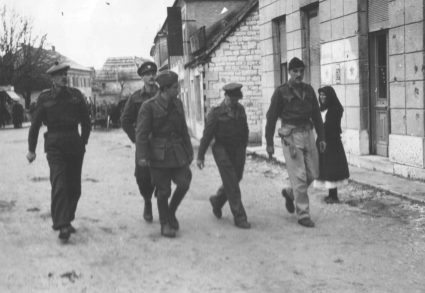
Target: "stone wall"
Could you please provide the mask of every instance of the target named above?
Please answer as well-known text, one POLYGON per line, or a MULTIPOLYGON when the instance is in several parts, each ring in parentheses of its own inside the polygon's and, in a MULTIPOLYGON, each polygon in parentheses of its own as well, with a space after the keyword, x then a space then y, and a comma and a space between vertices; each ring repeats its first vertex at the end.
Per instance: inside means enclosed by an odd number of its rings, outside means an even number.
POLYGON ((211 61, 205 65, 205 76, 204 80, 205 88, 204 93, 206 97, 205 106, 207 111, 213 106, 217 105, 223 100, 224 96, 222 88, 225 84, 232 82, 237 82, 243 84, 242 92, 244 96, 241 102, 244 106, 248 117, 248 121, 250 132, 250 143, 257 143, 261 142, 262 131, 261 127, 263 114, 261 107, 262 98, 261 83, 261 64, 260 33, 258 24, 259 18, 258 9, 254 9, 240 24, 218 47, 211 56, 211 61))

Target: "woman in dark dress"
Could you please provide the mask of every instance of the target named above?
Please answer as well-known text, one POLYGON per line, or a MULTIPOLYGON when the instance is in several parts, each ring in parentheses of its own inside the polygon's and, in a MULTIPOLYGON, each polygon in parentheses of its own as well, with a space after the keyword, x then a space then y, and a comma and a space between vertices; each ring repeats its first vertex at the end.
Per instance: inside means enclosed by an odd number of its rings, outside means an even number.
POLYGON ((326 151, 319 154, 319 159, 320 173, 319 177, 314 183, 314 187, 328 189, 330 194, 325 199, 326 203, 339 203, 337 188, 347 184, 348 183, 349 173, 347 161, 341 138, 341 119, 344 111, 342 106, 338 99, 334 89, 330 86, 326 86, 319 89, 319 99, 320 109, 322 113, 324 123, 326 146, 326 151))

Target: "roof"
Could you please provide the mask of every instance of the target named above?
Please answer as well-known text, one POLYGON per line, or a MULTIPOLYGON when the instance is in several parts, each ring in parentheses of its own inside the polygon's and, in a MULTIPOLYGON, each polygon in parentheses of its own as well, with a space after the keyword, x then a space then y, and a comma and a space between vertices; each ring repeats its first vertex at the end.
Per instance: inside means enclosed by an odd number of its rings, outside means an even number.
POLYGON ((84 71, 92 71, 91 67, 86 67, 80 64, 65 56, 54 50, 49 50, 43 49, 46 54, 45 55, 44 62, 48 64, 49 66, 53 65, 55 61, 59 62, 60 63, 65 63, 70 66, 70 69, 72 69, 84 71))
POLYGON ((258 4, 258 0, 250 0, 250 2, 239 11, 229 11, 224 17, 205 29, 205 39, 208 40, 206 45, 204 49, 198 52, 194 59, 186 64, 185 67, 191 66, 193 64, 199 63, 205 61, 209 56, 237 27, 245 18, 258 4))
POLYGON ((130 79, 136 80, 140 79, 139 75, 137 74, 137 70, 141 64, 145 62, 151 60, 140 57, 134 56, 128 56, 124 57, 108 57, 103 66, 100 70, 96 72, 96 80, 101 80, 105 81, 116 80, 118 72, 123 72, 127 73, 130 79))

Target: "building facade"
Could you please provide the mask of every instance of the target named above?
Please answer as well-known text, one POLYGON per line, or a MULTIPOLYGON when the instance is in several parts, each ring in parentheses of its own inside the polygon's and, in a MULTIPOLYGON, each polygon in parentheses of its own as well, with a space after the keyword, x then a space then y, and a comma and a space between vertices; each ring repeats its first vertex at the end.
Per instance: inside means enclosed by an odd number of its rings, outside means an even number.
POLYGON ((345 111, 342 121, 344 146, 349 160, 352 164, 369 167, 408 177, 425 179, 424 84, 425 63, 424 36, 424 0, 323 0, 319 1, 305 0, 259 0, 262 54, 263 114, 268 107, 270 98, 275 88, 287 79, 287 62, 294 56, 301 58, 306 64, 305 80, 313 85, 315 90, 324 85, 333 85, 345 111))

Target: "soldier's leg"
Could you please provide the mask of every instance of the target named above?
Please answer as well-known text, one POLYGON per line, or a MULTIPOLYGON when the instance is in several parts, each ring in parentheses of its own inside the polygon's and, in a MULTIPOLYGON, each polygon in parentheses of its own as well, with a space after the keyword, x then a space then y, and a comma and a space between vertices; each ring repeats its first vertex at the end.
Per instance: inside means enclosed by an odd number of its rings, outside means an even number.
POLYGON ((224 147, 216 144, 213 148, 213 155, 219 170, 220 175, 222 179, 224 191, 226 195, 230 205, 231 211, 234 217, 235 223, 245 222, 247 218, 244 208, 241 201, 241 194, 239 186, 239 177, 224 147))
POLYGON ((135 174, 136 180, 140 193, 141 194, 145 201, 151 201, 153 192, 154 190, 154 186, 152 183, 152 181, 149 167, 144 167, 138 166, 136 163, 136 167, 135 174))
POLYGON ((171 193, 171 173, 170 169, 166 168, 150 168, 152 180, 156 188, 157 203, 158 207, 159 219, 161 226, 161 235, 168 237, 175 237, 175 230, 170 226, 169 221, 169 211, 168 198, 171 193))
POLYGON ((154 190, 154 185, 153 185, 150 171, 149 167, 143 167, 136 164, 135 177, 141 194, 144 199, 144 208, 143 215, 144 219, 148 222, 152 222, 153 218, 152 211, 152 204, 151 200, 152 198, 152 194, 154 190))
POLYGON ((53 223, 53 229, 57 230, 70 224, 70 211, 69 206, 70 202, 68 193, 67 170, 66 162, 62 154, 58 153, 47 153, 47 158, 50 169, 51 195, 51 215, 53 223))
POLYGON ((227 197, 225 193, 224 187, 222 184, 217 191, 216 195, 210 197, 210 199, 215 208, 220 209, 224 206, 227 201, 227 197))
POLYGON ((67 155, 66 159, 67 163, 67 177, 68 183, 67 185, 69 189, 69 203, 70 217, 70 221, 74 220, 77 207, 81 194, 81 177, 84 153, 78 154, 71 154, 67 155))
POLYGON ((192 177, 192 174, 189 166, 185 166, 183 167, 174 169, 172 175, 172 181, 176 184, 176 188, 174 192, 169 205, 170 217, 170 222, 177 231, 179 228, 179 224, 176 218, 175 214, 181 202, 189 189, 192 177))
MULTIPOLYGON (((297 147, 296 150, 296 154, 295 158, 291 157, 289 147, 282 143, 283 152, 285 159, 287 169, 292 188, 292 192, 294 197, 295 205, 296 212, 299 219, 305 218, 309 218, 309 200, 307 194, 307 174, 305 165, 304 154, 304 150, 297 147)), ((294 137, 299 134, 295 132, 294 137)))
POLYGON ((306 133, 305 140, 305 146, 306 150, 304 158, 306 168, 307 182, 307 186, 309 186, 314 180, 318 178, 319 174, 319 156, 318 152, 313 133, 314 132, 310 131, 306 133))

